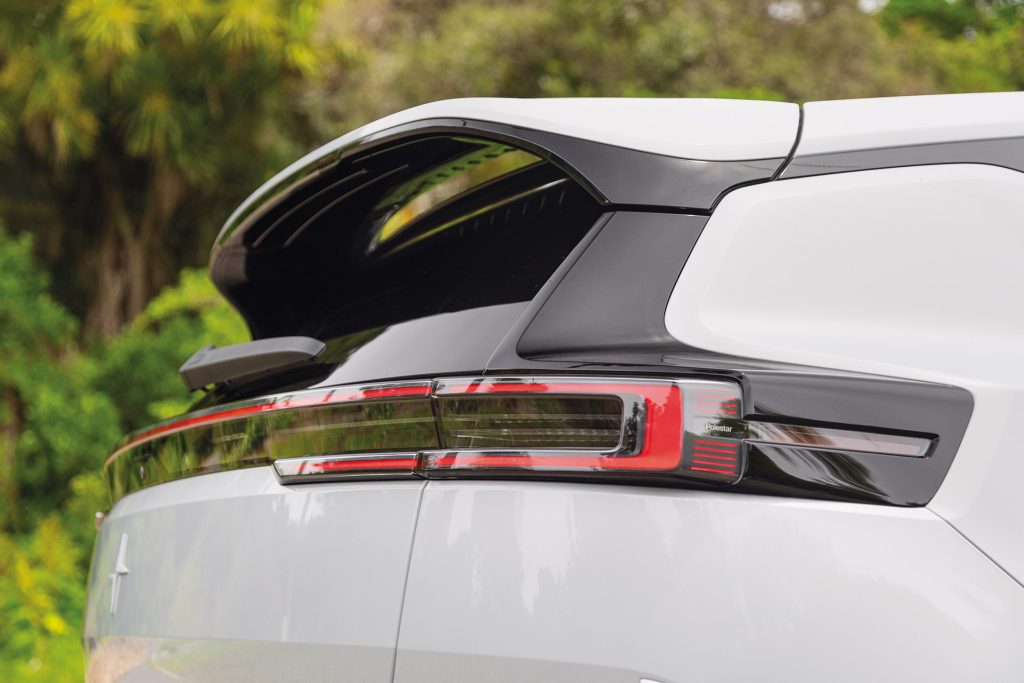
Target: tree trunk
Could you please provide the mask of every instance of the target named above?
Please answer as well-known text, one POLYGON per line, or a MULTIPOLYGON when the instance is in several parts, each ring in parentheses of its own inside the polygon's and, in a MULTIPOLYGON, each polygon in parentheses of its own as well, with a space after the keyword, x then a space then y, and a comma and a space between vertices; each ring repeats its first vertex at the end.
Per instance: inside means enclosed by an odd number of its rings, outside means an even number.
POLYGON ((5 513, 0 520, 0 528, 9 529, 17 528, 20 518, 20 494, 17 478, 17 464, 16 447, 22 421, 21 406, 18 396, 13 388, 8 387, 4 389, 4 405, 6 420, 2 426, 2 465, 3 470, 0 474, 0 492, 3 496, 3 509, 5 513))
POLYGON ((129 210, 122 191, 116 182, 105 183, 101 238, 86 261, 87 279, 93 290, 85 321, 86 330, 105 336, 114 336, 142 310, 148 302, 170 279, 162 247, 175 210, 180 202, 183 184, 174 172, 156 170, 145 186, 142 212, 134 213, 129 210))

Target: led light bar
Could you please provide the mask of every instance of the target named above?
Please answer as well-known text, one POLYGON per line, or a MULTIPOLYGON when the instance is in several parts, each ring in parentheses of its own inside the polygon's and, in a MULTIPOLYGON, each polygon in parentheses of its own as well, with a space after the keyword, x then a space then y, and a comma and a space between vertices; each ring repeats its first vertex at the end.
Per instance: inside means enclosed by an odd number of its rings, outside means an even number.
POLYGON ((283 484, 359 478, 494 476, 566 476, 598 481, 733 484, 743 479, 747 468, 747 443, 809 450, 851 452, 918 458, 926 456, 934 443, 930 438, 846 429, 792 425, 764 420, 745 420, 739 385, 726 381, 577 376, 485 378, 474 377, 319 389, 272 396, 184 415, 127 437, 104 467, 113 499, 143 487, 203 473, 272 464, 283 484))

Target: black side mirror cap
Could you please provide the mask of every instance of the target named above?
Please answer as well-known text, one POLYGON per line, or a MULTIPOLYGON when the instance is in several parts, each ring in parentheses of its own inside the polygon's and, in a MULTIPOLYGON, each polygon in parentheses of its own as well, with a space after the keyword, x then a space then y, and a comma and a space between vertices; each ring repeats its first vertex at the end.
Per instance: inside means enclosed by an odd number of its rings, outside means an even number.
POLYGON ((218 348, 212 345, 199 349, 180 367, 179 372, 186 387, 192 391, 211 385, 223 384, 257 375, 283 370, 315 360, 327 346, 321 340, 303 336, 290 336, 264 339, 218 348))

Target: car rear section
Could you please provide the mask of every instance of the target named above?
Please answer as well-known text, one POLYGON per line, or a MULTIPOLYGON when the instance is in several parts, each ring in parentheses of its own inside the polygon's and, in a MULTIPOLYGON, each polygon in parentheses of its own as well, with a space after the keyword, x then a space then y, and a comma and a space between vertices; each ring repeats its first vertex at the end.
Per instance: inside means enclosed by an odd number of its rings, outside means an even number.
POLYGON ((85 632, 90 681, 458 681, 1019 680, 1024 667, 1023 509, 1015 488, 1024 471, 1013 428, 1024 405, 1020 260, 1024 245, 1024 96, 1003 94, 805 104, 702 100, 455 100, 425 105, 370 124, 305 157, 260 188, 229 218, 213 250, 211 277, 249 322, 253 343, 198 352, 181 370, 186 383, 206 390, 191 412, 125 437, 105 466, 113 504, 100 529, 93 558, 85 632))

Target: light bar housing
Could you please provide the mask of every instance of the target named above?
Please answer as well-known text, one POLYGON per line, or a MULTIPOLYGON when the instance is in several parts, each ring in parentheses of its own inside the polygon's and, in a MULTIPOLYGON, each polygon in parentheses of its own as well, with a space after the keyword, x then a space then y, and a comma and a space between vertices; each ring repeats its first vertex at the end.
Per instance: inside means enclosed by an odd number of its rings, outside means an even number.
MULTIPOLYGON (((589 377, 480 378, 455 377, 434 381, 431 395, 438 431, 438 445, 420 449, 413 473, 424 477, 618 474, 653 476, 666 480, 687 479, 730 484, 742 476, 743 446, 737 418, 740 408, 740 388, 735 384, 711 381, 589 377), (611 401, 616 407, 614 431, 608 428, 611 401), (714 444, 718 452, 706 452, 705 442, 714 444), (590 406, 590 412, 579 413, 580 406, 590 406)), ((335 468, 358 456, 342 455, 277 459, 273 465, 283 482, 348 478, 348 473, 335 468)), ((360 463, 372 456, 358 455, 360 463)))
POLYGON ((255 399, 183 415, 127 437, 106 463, 105 471, 113 501, 143 487, 204 473, 272 464, 282 484, 366 478, 532 477, 585 479, 591 481, 727 487, 742 481, 747 467, 748 444, 768 444, 807 453, 821 450, 869 453, 887 457, 925 458, 934 444, 928 435, 897 435, 854 429, 787 424, 764 419, 745 419, 741 386, 725 380, 584 376, 462 377, 307 390, 255 399))

